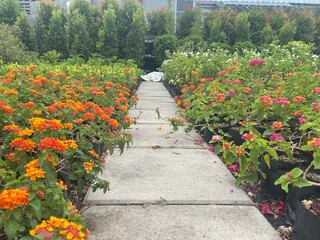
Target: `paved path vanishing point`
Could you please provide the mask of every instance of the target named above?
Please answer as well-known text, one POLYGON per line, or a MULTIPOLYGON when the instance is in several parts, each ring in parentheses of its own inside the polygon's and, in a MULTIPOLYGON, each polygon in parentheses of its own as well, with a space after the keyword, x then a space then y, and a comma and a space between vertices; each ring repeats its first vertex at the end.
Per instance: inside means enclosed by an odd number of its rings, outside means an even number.
POLYGON ((173 117, 177 108, 173 99, 161 82, 143 82, 136 93, 140 99, 137 106, 129 111, 130 116, 139 116, 137 124, 127 131, 133 135, 133 145, 121 155, 115 151, 113 155, 107 159, 104 173, 102 177, 110 181, 110 190, 105 194, 101 191, 94 192, 89 191, 85 200, 86 208, 83 213, 91 233, 89 239, 96 240, 198 240, 204 239, 217 240, 277 240, 281 238, 259 211, 243 190, 235 187, 233 177, 218 157, 212 153, 208 151, 208 145, 202 142, 200 135, 193 131, 188 134, 184 132, 183 127, 174 133, 168 123, 158 118, 156 111, 158 106, 163 117, 173 117))

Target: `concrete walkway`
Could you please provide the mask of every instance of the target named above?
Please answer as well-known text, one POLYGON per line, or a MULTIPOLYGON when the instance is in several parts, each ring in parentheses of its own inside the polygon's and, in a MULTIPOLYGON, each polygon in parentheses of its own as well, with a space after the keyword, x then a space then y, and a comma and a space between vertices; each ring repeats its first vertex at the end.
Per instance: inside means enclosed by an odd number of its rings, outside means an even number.
POLYGON ((203 239, 218 240, 277 240, 281 238, 254 205, 243 190, 235 188, 234 179, 219 158, 207 150, 208 146, 204 143, 196 132, 186 134, 182 128, 174 133, 168 123, 158 118, 156 111, 158 106, 163 117, 173 117, 177 109, 173 99, 161 83, 143 82, 137 92, 140 99, 136 107, 130 110, 130 116, 139 116, 138 123, 129 131, 133 136, 133 145, 121 155, 116 152, 107 159, 106 168, 102 177, 110 181, 110 191, 105 194, 101 191, 93 192, 89 191, 84 202, 90 207, 83 212, 91 232, 90 239, 97 240, 195 240, 203 239))

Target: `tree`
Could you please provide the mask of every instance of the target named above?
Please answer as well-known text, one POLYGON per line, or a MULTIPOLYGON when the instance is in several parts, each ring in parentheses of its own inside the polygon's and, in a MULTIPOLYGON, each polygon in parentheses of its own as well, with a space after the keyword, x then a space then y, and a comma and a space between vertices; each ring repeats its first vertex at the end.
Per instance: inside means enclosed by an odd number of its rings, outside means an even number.
POLYGON ((211 15, 206 18, 205 25, 206 32, 205 37, 206 35, 205 40, 209 42, 213 42, 226 43, 227 36, 226 35, 223 30, 222 22, 222 18, 220 14, 216 13, 212 13, 211 15))
POLYGON ((261 40, 262 40, 261 44, 269 44, 273 42, 276 38, 274 31, 272 28, 269 24, 265 24, 267 25, 262 29, 260 36, 261 34, 261 40))
MULTIPOLYGON (((134 34, 131 29, 132 29, 133 21, 133 17, 136 12, 141 12, 139 13, 143 15, 143 10, 141 4, 137 1, 139 0, 123 0, 123 3, 121 7, 118 20, 119 32, 119 47, 120 55, 123 59, 128 57, 124 55, 128 52, 127 47, 128 41, 132 40, 127 38, 130 31, 133 36, 134 34)), ((145 35, 142 36, 139 37, 143 38, 143 43, 144 45, 144 41, 145 35)), ((145 27, 145 22, 143 17, 143 24, 145 27)))
POLYGON ((218 13, 221 17, 222 23, 222 27, 226 35, 227 39, 227 43, 230 45, 234 45, 235 41, 235 23, 237 15, 236 11, 231 8, 226 8, 228 9, 224 9, 218 10, 218 13))
POLYGON ((158 64, 162 64, 163 62, 166 58, 166 51, 170 51, 171 53, 175 50, 177 49, 177 42, 178 40, 176 36, 168 34, 164 34, 166 35, 163 35, 155 37, 154 41, 153 54, 155 57, 158 64))
POLYGON ((73 55, 79 55, 85 59, 88 59, 92 53, 92 44, 93 44, 88 31, 87 29, 87 25, 86 18, 81 14, 80 14, 76 11, 75 11, 70 15, 69 20, 68 26, 69 40, 69 44, 70 54, 73 55))
POLYGON ((41 55, 47 51, 48 50, 46 44, 48 41, 48 32, 51 18, 53 10, 54 10, 53 4, 50 2, 44 1, 40 1, 37 10, 36 18, 35 23, 36 46, 36 48, 37 52, 41 55))
POLYGON ((119 45, 118 32, 118 28, 116 18, 115 10, 111 8, 108 8, 108 9, 104 11, 103 20, 103 26, 100 30, 99 33, 99 37, 97 45, 97 49, 100 54, 105 57, 118 57, 119 55, 119 45))
POLYGON ((310 10, 301 10, 303 11, 297 13, 296 16, 297 29, 296 31, 295 40, 303 41, 307 43, 312 43, 314 40, 315 25, 316 21, 315 15, 314 11, 310 10))
POLYGON ((20 36, 20 38, 22 42, 29 51, 35 51, 36 46, 35 39, 35 34, 34 30, 30 24, 26 12, 22 12, 20 16, 18 18, 16 24, 19 28, 21 33, 20 36))
POLYGON ((174 34, 174 14, 172 8, 160 8, 155 11, 152 12, 147 15, 148 22, 148 26, 150 33, 151 33, 155 36, 157 36, 167 34, 174 34))
POLYGON ((186 9, 182 14, 177 20, 177 36, 180 38, 184 38, 190 35, 191 35, 191 30, 196 20, 196 17, 198 13, 199 15, 199 11, 192 10, 186 9))
POLYGON ((143 56, 145 51, 145 43, 146 27, 143 10, 141 8, 141 11, 136 11, 133 15, 133 20, 130 31, 129 32, 126 39, 126 46, 124 50, 126 59, 133 59, 138 65, 142 65, 143 56))
POLYGON ((248 19, 248 15, 246 12, 242 12, 238 14, 236 20, 236 27, 235 31, 236 37, 236 42, 243 42, 250 41, 250 23, 248 19))
POLYGON ((284 24, 287 18, 288 18, 286 13, 285 12, 282 8, 275 8, 271 13, 268 21, 270 25, 277 35, 278 34, 279 34, 280 29, 284 24))
POLYGON ((20 14, 20 10, 19 3, 17 0, 1 0, 0 3, 0 23, 4 23, 6 24, 13 25, 16 21, 20 14))
POLYGON ((280 42, 280 44, 285 45, 289 43, 289 42, 294 40, 294 37, 296 33, 297 29, 296 22, 294 21, 288 21, 281 27, 279 33, 278 38, 280 42))
POLYGON ((26 56, 26 52, 24 50, 24 46, 20 40, 19 38, 20 32, 19 28, 15 25, 11 26, 6 24, 0 24, 0 59, 6 63, 9 63, 22 62, 26 56))
POLYGON ((251 41, 255 44, 260 44, 264 41, 263 40, 261 36, 261 32, 265 25, 265 20, 266 12, 263 10, 258 8, 254 8, 249 12, 248 19, 250 23, 251 41))
POLYGON ((59 53, 63 56, 66 57, 68 54, 68 50, 66 42, 67 42, 65 26, 64 27, 63 16, 62 12, 59 8, 59 10, 55 10, 53 11, 49 26, 47 42, 47 50, 54 50, 59 53))
POLYGON ((93 48, 92 50, 94 53, 95 49, 95 43, 97 40, 98 33, 100 26, 99 14, 98 13, 96 8, 89 3, 89 1, 85 0, 75 0, 71 3, 70 8, 70 13, 76 12, 79 14, 84 16, 86 21, 86 27, 90 37, 94 44, 92 44, 93 48))

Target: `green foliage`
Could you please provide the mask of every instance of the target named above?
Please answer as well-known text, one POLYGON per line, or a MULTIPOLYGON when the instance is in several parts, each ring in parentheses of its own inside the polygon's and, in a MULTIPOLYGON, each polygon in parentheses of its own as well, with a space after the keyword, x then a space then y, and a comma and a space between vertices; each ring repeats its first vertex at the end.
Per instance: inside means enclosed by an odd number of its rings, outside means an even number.
POLYGON ((227 37, 223 30, 223 24, 222 15, 214 13, 211 13, 210 15, 206 17, 205 22, 205 40, 209 42, 215 42, 226 43, 227 37))
POLYGON ((133 59, 137 64, 141 66, 142 64, 143 57, 145 50, 145 42, 144 42, 146 34, 146 28, 144 16, 142 9, 141 9, 134 12, 131 27, 126 38, 126 43, 124 51, 125 53, 125 58, 128 59, 133 59))
POLYGON ((119 48, 118 29, 116 17, 115 10, 111 8, 108 8, 110 9, 104 11, 103 20, 103 26, 100 30, 99 33, 99 37, 97 45, 97 49, 98 53, 102 56, 107 58, 114 57, 118 57, 119 55, 119 48))
POLYGON ((297 26, 295 21, 288 21, 281 27, 279 33, 278 38, 280 42, 280 44, 285 45, 289 43, 290 41, 294 40, 294 36, 295 36, 297 30, 297 26))
POLYGON ((249 12, 248 19, 250 23, 251 41, 256 44, 261 44, 263 40, 261 34, 261 32, 265 25, 265 20, 266 12, 263 10, 259 8, 255 8, 250 11, 249 12))
POLYGON ((24 11, 18 18, 16 24, 19 28, 21 32, 20 38, 22 42, 26 47, 27 49, 31 51, 35 51, 36 46, 35 37, 35 32, 33 27, 31 26, 26 13, 24 11))
MULTIPOLYGON (((99 29, 100 27, 100 23, 99 19, 97 15, 97 9, 93 6, 86 0, 75 0, 71 3, 70 8, 70 13, 71 15, 75 13, 77 13, 85 17, 85 21, 87 30, 92 41, 97 38, 99 29)), ((92 54, 95 50, 95 44, 91 43, 90 49, 92 50, 92 54)))
POLYGON ((269 44, 273 42, 276 38, 275 34, 272 28, 269 24, 266 24, 266 25, 262 30, 260 34, 261 40, 261 44, 269 44))
POLYGON ((54 50, 64 56, 68 56, 68 51, 66 42, 67 42, 65 26, 64 24, 62 12, 61 10, 54 10, 52 14, 52 15, 49 26, 47 42, 47 48, 50 52, 50 50, 54 50))
POLYGON ((191 30, 195 24, 198 27, 199 18, 201 21, 201 13, 200 9, 192 10, 187 9, 178 17, 177 22, 177 36, 180 38, 184 38, 192 34, 191 30))
POLYGON ((174 13, 172 8, 161 8, 148 14, 147 15, 148 28, 149 32, 156 36, 167 34, 173 34, 174 32, 174 13))
POLYGON ((11 26, 4 24, 0 24, 0 58, 3 62, 8 63, 20 62, 20 63, 24 61, 26 56, 26 53, 24 49, 24 45, 22 43, 19 38, 20 34, 20 32, 19 28, 15 26, 11 26))
POLYGON ((218 14, 221 15, 223 30, 227 37, 227 43, 230 45, 234 45, 235 41, 235 23, 237 15, 237 12, 231 8, 226 8, 228 9, 222 9, 218 11, 218 14))
POLYGON ((44 1, 40 1, 36 13, 35 27, 36 43, 36 49, 37 53, 41 55, 41 54, 45 53, 48 49, 48 46, 46 45, 48 41, 48 32, 52 14, 54 8, 52 3, 44 1))
MULTIPOLYGON (((118 20, 119 32, 119 49, 121 58, 127 58, 126 53, 131 51, 133 53, 134 49, 127 49, 128 43, 131 41, 133 45, 133 39, 129 39, 129 31, 134 37, 135 33, 132 30, 133 21, 133 17, 136 12, 141 12, 139 13, 143 15, 143 10, 141 4, 137 1, 139 0, 124 0, 121 7, 118 20)), ((140 27, 142 28, 146 28, 146 24, 143 17, 143 26, 140 27)), ((145 36, 146 35, 143 35, 143 40, 145 36)), ((143 41, 143 46, 144 44, 144 39, 143 41)))
POLYGON ((305 43, 310 43, 314 41, 314 36, 315 26, 316 20, 314 11, 310 10, 301 10, 303 11, 297 13, 296 15, 297 31, 296 30, 295 40, 302 41, 307 42, 305 43))
POLYGON ((284 24, 287 18, 287 14, 285 12, 282 8, 274 8, 270 14, 269 21, 269 23, 272 28, 276 33, 278 35, 281 28, 284 24))
POLYGON ((168 34, 160 36, 158 36, 154 39, 153 54, 159 64, 163 64, 162 63, 166 58, 166 51, 172 52, 176 50, 177 46, 177 42, 178 40, 176 36, 168 34))
POLYGON ((18 0, 1 0, 0 3, 0 23, 2 23, 12 25, 15 23, 20 14, 20 9, 18 0))
POLYGON ((250 35, 251 37, 250 30, 250 23, 248 17, 248 13, 244 12, 242 12, 237 15, 237 16, 235 24, 236 26, 235 25, 236 42, 242 42, 249 41, 251 40, 250 35))
POLYGON ((73 55, 79 55, 83 57, 84 59, 88 59, 92 52, 92 48, 93 44, 92 40, 87 29, 87 24, 85 16, 82 15, 77 12, 73 12, 70 17, 69 19, 68 26, 69 44, 70 54, 73 55))

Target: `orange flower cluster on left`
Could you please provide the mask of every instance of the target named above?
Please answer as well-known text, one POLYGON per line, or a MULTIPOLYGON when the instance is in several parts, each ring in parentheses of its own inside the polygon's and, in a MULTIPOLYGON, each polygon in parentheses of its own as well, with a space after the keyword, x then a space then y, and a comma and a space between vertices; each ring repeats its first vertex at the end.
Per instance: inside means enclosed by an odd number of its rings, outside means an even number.
POLYGON ((0 209, 7 209, 12 210, 16 207, 23 205, 27 205, 29 200, 29 194, 27 190, 13 189, 7 189, 0 193, 0 209))
POLYGON ((26 171, 25 176, 29 177, 31 181, 36 180, 36 178, 45 178, 45 172, 39 167, 38 163, 38 159, 35 159, 28 163, 25 167, 26 171))

